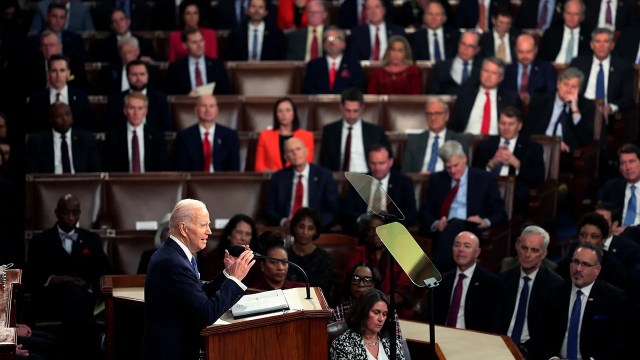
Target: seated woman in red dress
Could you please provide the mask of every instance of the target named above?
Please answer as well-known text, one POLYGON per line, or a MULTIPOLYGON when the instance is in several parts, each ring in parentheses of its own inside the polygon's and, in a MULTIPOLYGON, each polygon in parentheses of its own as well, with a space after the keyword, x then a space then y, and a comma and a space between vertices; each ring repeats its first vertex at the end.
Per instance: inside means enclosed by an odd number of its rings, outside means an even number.
MULTIPOLYGON (((262 290, 275 290, 280 289, 282 290, 299 287, 306 287, 305 283, 301 282, 291 281, 286 279, 288 272, 289 265, 287 263, 275 260, 268 260, 259 260, 259 266, 263 276, 259 281, 251 286, 251 288, 262 290)), ((282 233, 268 231, 261 234, 260 239, 261 246, 263 250, 264 255, 275 259, 288 260, 287 253, 282 233)), ((299 271, 295 269, 293 271, 299 271)))
POLYGON ((306 27, 308 23, 306 11, 306 5, 309 0, 279 0, 278 4, 277 25, 281 30, 298 29, 306 27))
POLYGON ((313 133, 300 128, 300 123, 295 104, 292 99, 284 97, 277 100, 274 107, 273 124, 271 129, 266 129, 261 131, 258 139, 256 150, 256 157, 254 170, 257 172, 274 172, 281 169, 289 164, 284 158, 283 148, 285 143, 289 138, 294 137, 301 139, 308 150, 308 154, 307 159, 309 163, 313 163, 314 142, 313 133))
POLYGON ((388 45, 382 60, 383 68, 373 68, 368 84, 367 94, 396 95, 418 95, 423 93, 422 75, 420 69, 414 64, 411 49, 408 42, 404 37, 395 35, 389 38, 388 45))
POLYGON ((205 42, 205 57, 218 58, 217 39, 216 32, 212 29, 199 26, 200 22, 200 8, 195 0, 185 0, 179 5, 180 21, 181 26, 179 30, 173 31, 169 34, 169 62, 172 62, 187 55, 187 51, 184 45, 181 37, 184 30, 199 28, 205 42))

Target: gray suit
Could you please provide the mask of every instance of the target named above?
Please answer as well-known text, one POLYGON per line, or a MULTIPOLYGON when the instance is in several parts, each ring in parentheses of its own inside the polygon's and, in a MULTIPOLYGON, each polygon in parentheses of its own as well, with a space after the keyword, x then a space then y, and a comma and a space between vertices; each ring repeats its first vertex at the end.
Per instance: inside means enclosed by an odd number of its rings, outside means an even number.
MULTIPOLYGON (((305 60, 307 45, 307 40, 309 32, 309 26, 304 28, 286 33, 287 39, 287 53, 286 60, 296 60, 303 61, 305 60)), ((318 56, 323 56, 323 43, 320 38, 318 45, 318 56)), ((326 30, 326 26, 322 28, 326 30)))
MULTIPOLYGON (((94 27, 89 6, 86 5, 79 0, 71 0, 69 9, 68 24, 66 30, 74 32, 87 31, 94 31, 94 27)), ((47 20, 48 5, 55 0, 46 0, 38 2, 30 29, 29 34, 33 35, 37 35, 47 28, 47 20)))
MULTIPOLYGON (((402 173, 419 172, 423 169, 424 159, 427 149, 429 131, 427 130, 419 134, 408 134, 406 146, 402 163, 402 173)), ((455 140, 461 143, 465 153, 468 154, 468 141, 465 136, 449 129, 447 129, 444 141, 440 145, 449 140, 455 140)))

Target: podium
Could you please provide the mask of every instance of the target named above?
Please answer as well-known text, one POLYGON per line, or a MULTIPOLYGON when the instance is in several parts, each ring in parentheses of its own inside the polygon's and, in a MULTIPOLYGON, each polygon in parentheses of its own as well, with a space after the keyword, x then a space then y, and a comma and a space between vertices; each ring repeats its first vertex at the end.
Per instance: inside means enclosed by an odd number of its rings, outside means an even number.
MULTIPOLYGON (((235 320, 229 310, 214 324, 203 329, 200 334, 204 339, 205 359, 227 359, 240 358, 263 359, 317 359, 326 360, 328 356, 328 340, 327 325, 331 313, 320 288, 311 288, 311 300, 306 300, 306 288, 284 290, 290 310, 255 316, 235 320)), ((105 322, 107 335, 105 345, 108 359, 120 359, 125 354, 131 354, 131 349, 140 349, 143 331, 144 285, 144 275, 106 275, 101 280, 101 292, 105 299, 106 318, 105 322)))
POLYGON ((0 278, 0 359, 15 359, 16 353, 17 338, 16 327, 16 295, 17 287, 21 285, 22 277, 22 270, 18 269, 7 269, 6 274, 5 283, 0 278))

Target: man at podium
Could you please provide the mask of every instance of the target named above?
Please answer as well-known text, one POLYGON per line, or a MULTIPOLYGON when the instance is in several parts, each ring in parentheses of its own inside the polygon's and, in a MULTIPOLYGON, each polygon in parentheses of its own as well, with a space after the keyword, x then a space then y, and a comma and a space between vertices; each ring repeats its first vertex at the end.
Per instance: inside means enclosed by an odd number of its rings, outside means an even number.
POLYGON ((234 259, 226 250, 224 260, 225 270, 210 282, 201 282, 196 260, 194 254, 206 247, 207 239, 211 233, 209 213, 204 203, 191 199, 184 199, 177 203, 169 219, 170 238, 155 252, 150 261, 145 282, 145 302, 143 352, 143 359, 198 359, 201 339, 199 333, 205 327, 212 324, 243 296, 246 286, 241 282, 255 262, 249 247, 238 257, 234 259))

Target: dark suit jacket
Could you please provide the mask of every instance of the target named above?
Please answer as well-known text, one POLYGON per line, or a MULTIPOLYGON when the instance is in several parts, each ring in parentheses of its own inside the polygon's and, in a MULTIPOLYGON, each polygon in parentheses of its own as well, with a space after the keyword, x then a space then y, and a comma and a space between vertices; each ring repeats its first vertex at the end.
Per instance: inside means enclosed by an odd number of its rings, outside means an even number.
MULTIPOLYGON (((538 12, 539 6, 541 0, 528 0, 521 3, 517 18, 515 24, 518 28, 527 29, 537 28, 538 22, 540 15, 538 12)), ((562 13, 564 0, 556 0, 556 2, 551 20, 550 26, 558 23, 562 23, 562 13)))
POLYGON ((221 272, 212 282, 202 282, 197 278, 185 253, 173 239, 168 239, 153 255, 149 264, 145 281, 145 319, 143 345, 143 359, 194 359, 198 357, 201 342, 200 331, 214 322, 241 298, 244 292, 233 280, 227 278, 221 272))
MULTIPOLYGON (((618 359, 625 358, 624 347, 624 316, 627 316, 627 298, 621 290, 597 278, 594 283, 589 295, 588 299, 582 298, 582 306, 585 306, 580 329, 579 347, 583 359, 618 359)), ((552 300, 547 311, 547 319, 545 350, 544 359, 560 355, 561 346, 568 326, 569 310, 573 304, 569 304, 572 286, 569 281, 556 292, 552 294, 552 300)))
POLYGON ((626 205, 624 201, 627 183, 625 179, 621 177, 609 180, 604 186, 601 201, 609 203, 613 205, 615 209, 622 213, 626 205))
MULTIPOLYGON (((541 353, 546 329, 545 328, 544 319, 547 309, 550 304, 550 294, 563 284, 564 280, 559 276, 545 267, 541 265, 532 284, 529 284, 530 290, 530 295, 527 308, 527 320, 528 330, 530 338, 527 343, 528 352, 527 359, 534 359, 541 358, 541 353)), ((499 325, 498 329, 499 333, 507 335, 511 320, 518 306, 516 302, 520 280, 521 272, 521 267, 517 266, 509 270, 498 275, 500 290, 501 315, 499 319, 499 325)))
MULTIPOLYGON (((286 60, 297 60, 301 61, 305 60, 306 52, 306 46, 308 34, 308 27, 304 27, 304 28, 292 31, 286 33, 287 49, 286 60)), ((320 54, 322 50, 322 44, 318 42, 319 54, 320 54)))
MULTIPOLYGON (((204 167, 204 157, 202 149, 202 142, 199 129, 199 125, 195 124, 177 133, 174 149, 175 153, 175 169, 179 171, 202 171, 204 167)), ((213 142, 213 167, 216 172, 223 171, 240 171, 239 146, 238 135, 236 131, 220 124, 216 124, 213 142)))
MULTIPOLYGON (((48 86, 48 78, 46 62, 41 52, 37 52, 39 53, 28 55, 24 62, 24 69, 22 69, 26 83, 26 90, 24 97, 29 96, 35 92, 43 89, 48 86)), ((69 64, 70 78, 67 82, 68 85, 79 89, 88 90, 88 82, 87 80, 84 61, 77 59, 70 59, 69 64)))
MULTIPOLYGON (((121 92, 122 90, 122 77, 127 75, 121 62, 117 62, 108 64, 101 68, 100 70, 98 83, 94 85, 92 92, 99 95, 106 94, 108 95, 121 92)), ((160 80, 161 76, 158 67, 154 65, 147 65, 148 73, 148 79, 149 79, 147 87, 155 89, 161 88, 161 82, 160 80)))
MULTIPOLYGON (((529 112, 528 117, 525 121, 522 133, 529 135, 538 134, 544 135, 552 116, 556 94, 556 92, 542 95, 534 96, 530 99, 529 112)), ((581 119, 577 126, 571 123, 566 130, 563 126, 562 132, 563 134, 563 140, 572 150, 588 143, 593 140, 593 127, 594 109, 593 102, 580 97, 578 105, 581 112, 581 119)))
MULTIPOLYGON (((468 171, 467 208, 467 216, 477 215, 483 218, 489 218, 492 228, 506 221, 508 217, 505 208, 504 202, 501 197, 495 178, 487 172, 469 166, 468 171)), ((427 188, 427 192, 419 211, 423 226, 429 228, 434 222, 440 218, 441 207, 451 188, 451 178, 446 171, 440 171, 430 175, 427 188)))
POLYGON ((619 38, 614 49, 613 54, 617 56, 626 60, 627 62, 634 63, 636 62, 638 54, 638 49, 640 45, 640 24, 630 26, 622 31, 622 33, 619 38))
MULTIPOLYGON (((84 63, 87 59, 87 56, 84 41, 81 35, 67 30, 63 30, 60 36, 61 36, 63 48, 62 50, 63 54, 71 59, 78 60, 84 63)), ((36 35, 33 35, 28 38, 29 44, 29 56, 35 56, 40 53, 40 34, 36 35)))
MULTIPOLYGON (((349 53, 352 58, 360 60, 370 60, 372 55, 372 50, 371 37, 368 24, 367 24, 352 28, 348 41, 348 46, 347 53, 349 53)), ((406 37, 404 29, 390 23, 386 22, 386 34, 380 34, 380 36, 386 36, 387 39, 394 35, 400 35, 406 37)), ((381 60, 384 54, 380 53, 380 58, 381 60)))
MULTIPOLYGON (((469 284, 464 305, 465 329, 488 332, 495 332, 497 323, 498 313, 498 280, 496 275, 484 269, 478 264, 475 269, 471 278, 469 284)), ((442 325, 446 323, 448 316, 451 298, 454 286, 457 282, 456 273, 456 269, 443 274, 441 284, 435 288, 435 323, 442 325)))
MULTIPOLYGON (((481 48, 481 57, 488 57, 495 56, 495 41, 493 31, 488 31, 481 35, 479 45, 481 48)), ((515 50, 515 45, 517 38, 520 34, 519 30, 512 27, 508 34, 510 50, 511 61, 513 62, 517 61, 515 50)))
MULTIPOLYGON (((391 170, 389 179, 387 193, 391 198, 399 210, 404 214, 405 218, 401 223, 407 227, 413 225, 417 218, 417 210, 414 187, 412 180, 408 177, 391 170)), ((358 217, 367 212, 367 204, 351 185, 344 199, 342 208, 341 209, 343 222, 346 228, 351 228, 351 230, 357 230, 355 227, 358 217)))
MULTIPOLYGON (((545 169, 542 146, 521 134, 518 138, 513 154, 520 162, 520 168, 516 178, 515 191, 515 202, 517 211, 522 213, 526 212, 529 200, 529 190, 538 187, 544 182, 545 174, 545 169)), ((484 171, 488 163, 497 151, 500 144, 500 135, 495 135, 477 144, 473 159, 473 165, 484 171)), ((509 175, 515 175, 516 171, 514 167, 509 166, 509 175)))
MULTIPOLYGON (((74 32, 83 31, 93 31, 94 27, 91 14, 90 7, 79 0, 71 0, 68 16, 69 19, 67 29, 74 32)), ((29 33, 32 34, 38 34, 47 28, 47 20, 48 6, 56 0, 45 0, 37 3, 29 33)))
MULTIPOLYGON (((118 51, 117 42, 118 42, 116 33, 111 32, 107 37, 95 40, 91 44, 88 55, 89 61, 96 62, 106 62, 115 64, 122 62, 118 51)), ((158 59, 153 45, 152 41, 144 37, 138 35, 132 34, 139 42, 140 54, 142 56, 147 56, 153 59, 158 59)))
MULTIPOLYGON (((419 29, 408 37, 412 47, 413 55, 414 60, 432 60, 429 51, 430 42, 434 40, 428 38, 428 32, 426 28, 419 29)), ((444 48, 444 54, 441 54, 445 60, 455 57, 457 49, 457 45, 459 41, 460 33, 459 29, 449 28, 443 28, 444 48)))
MULTIPOLYGON (((313 164, 308 164, 310 167, 308 183, 308 197, 309 207, 318 210, 324 227, 328 229, 333 222, 338 211, 338 190, 331 173, 327 170, 313 164)), ((270 179, 265 207, 265 215, 269 225, 278 226, 283 218, 289 217, 291 210, 291 201, 294 171, 292 167, 288 167, 274 173, 270 179)))
POLYGON ((623 236, 613 236, 611 243, 607 252, 620 263, 623 265, 627 274, 631 274, 640 263, 640 245, 623 236))
MULTIPOLYGON (((623 29, 636 23, 638 9, 637 2, 633 0, 618 0, 617 4, 616 15, 614 21, 614 25, 616 29, 623 29)), ((585 4, 585 17, 584 22, 593 28, 597 28, 601 5, 601 1, 587 1, 585 4)))
MULTIPOLYGON (((360 25, 360 19, 358 16, 358 0, 345 0, 340 7, 337 24, 340 28, 345 29, 351 29, 360 25)), ((385 15, 385 22, 394 23, 394 8, 392 2, 389 0, 381 0, 386 10, 385 15)))
POLYGON ((362 69, 359 62, 344 55, 336 75, 333 89, 329 89, 329 68, 326 57, 322 57, 312 60, 307 63, 305 74, 302 86, 302 94, 339 94, 344 90, 351 87, 355 87, 364 92, 364 78, 362 69))
MULTIPOLYGON (((402 164, 402 172, 405 173, 422 171, 425 159, 428 142, 429 132, 425 131, 419 134, 408 134, 402 164)), ((447 130, 444 141, 442 141, 442 145, 445 141, 454 140, 460 142, 463 147, 464 152, 468 155, 468 142, 467 137, 452 130, 447 130)))
MULTIPOLYGON (((147 89, 148 107, 148 112, 146 118, 146 124, 160 131, 165 132, 173 130, 173 121, 170 108, 165 94, 153 89, 147 89)), ((123 112, 124 104, 124 98, 131 91, 125 91, 112 94, 109 98, 107 103, 106 114, 103 125, 103 128, 108 131, 116 129, 120 126, 126 124, 126 117, 123 112)))
MULTIPOLYGON (((262 49, 260 55, 260 60, 264 61, 271 60, 284 60, 286 57, 286 38, 281 30, 274 26, 270 26, 265 21, 265 26, 264 35, 262 41, 262 49)), ((248 46, 249 42, 248 33, 248 24, 231 31, 227 40, 228 49, 226 59, 233 61, 247 61, 250 57, 248 46)))
MULTIPOLYGON (((51 130, 46 130, 30 136, 27 142, 26 163, 26 167, 27 173, 55 173, 53 143, 53 135, 51 130)), ((89 172, 97 172, 101 171, 100 160, 93 134, 79 129, 73 129, 71 142, 73 162, 73 166, 76 173, 89 172)))
MULTIPOLYGON (((104 170, 108 172, 129 172, 130 166, 128 151, 127 130, 127 126, 121 126, 116 130, 110 132, 106 136, 103 152, 104 156, 103 158, 104 170)), ((164 133, 148 125, 144 125, 144 165, 145 172, 160 171, 165 171, 169 170, 169 164, 167 150, 167 146, 164 137, 164 133)))
POLYGON ((471 84, 479 82, 479 77, 482 59, 479 57, 473 58, 473 65, 467 81, 463 86, 459 85, 451 76, 451 71, 454 59, 450 58, 442 62, 437 63, 434 67, 432 73, 433 77, 430 83, 430 89, 428 89, 428 94, 442 94, 457 95, 465 84, 471 84))
MULTIPOLYGON (((187 94, 192 90, 189 69, 188 57, 183 57, 170 64, 167 74, 167 90, 165 93, 170 94, 183 95, 187 94)), ((206 71, 207 82, 216 82, 214 94, 219 95, 226 95, 232 93, 232 88, 223 62, 216 59, 205 57, 206 71)))
MULTIPOLYGON (((50 90, 47 88, 34 93, 29 99, 28 106, 28 120, 27 131, 33 133, 46 130, 50 128, 49 119, 49 112, 52 104, 50 101, 50 90)), ((73 125, 75 129, 81 129, 89 131, 95 130, 95 122, 94 115, 88 97, 84 91, 67 86, 68 92, 69 105, 71 109, 73 118, 73 125)))
MULTIPOLYGON (((602 269, 599 275, 600 279, 624 291, 628 290, 629 286, 628 276, 622 263, 621 263, 613 256, 609 252, 603 251, 603 255, 601 265, 602 265, 602 269)), ((567 255, 558 262, 558 266, 555 271, 568 282, 571 282, 570 265, 571 259, 577 245, 577 242, 570 244, 566 253, 567 255)))
MULTIPOLYGON (((556 91, 557 83, 557 72, 553 66, 547 62, 539 60, 534 60, 534 62, 530 64, 529 79, 527 91, 530 96, 534 95, 552 93, 556 91)), ((518 93, 519 92, 518 81, 518 63, 516 58, 512 58, 516 61, 505 68, 505 72, 504 79, 500 85, 503 89, 518 93)))
MULTIPOLYGON (((340 165, 342 160, 340 156, 342 144, 342 132, 343 120, 338 120, 323 127, 320 160, 320 165, 332 171, 341 171, 340 165)), ((365 160, 369 150, 375 144, 385 145, 389 150, 391 148, 383 128, 379 126, 368 123, 360 119, 362 126, 362 132, 365 160)))
MULTIPOLYGON (((633 81, 629 80, 633 78, 633 72, 631 64, 624 59, 622 59, 611 55, 610 60, 609 74, 606 86, 607 90, 607 102, 618 106, 622 110, 627 109, 634 105, 634 96, 633 81)), ((571 66, 575 67, 582 71, 585 76, 581 91, 584 95, 591 72, 591 68, 594 60, 592 55, 585 55, 572 59, 571 66)))
MULTIPOLYGON (((477 26, 479 14, 479 10, 478 1, 474 0, 460 0, 456 12, 455 26, 459 28, 474 28, 477 26)), ((490 29, 492 27, 491 19, 499 8, 508 7, 510 4, 508 0, 491 0, 488 12, 487 17, 490 29)))
MULTIPOLYGON (((144 30, 151 30, 151 16, 149 16, 149 8, 145 0, 130 0, 130 8, 131 30, 135 31, 144 30)), ((99 31, 109 31, 111 28, 111 12, 118 0, 99 0, 95 12, 95 29, 99 31)))
MULTIPOLYGON (((460 133, 464 132, 468 124, 470 115, 480 87, 479 83, 474 84, 469 84, 461 89, 454 106, 453 115, 447 127, 460 133)), ((502 90, 501 88, 498 88, 496 101, 499 115, 500 110, 508 106, 513 106, 520 107, 520 101, 517 93, 502 90)))
MULTIPOLYGON (((550 26, 545 32, 539 47, 538 59, 550 62, 554 62, 562 46, 564 30, 564 24, 562 23, 550 26)), ((578 45, 578 55, 589 55, 593 53, 590 47, 591 31, 592 29, 583 22, 580 27, 580 33, 578 45)))

